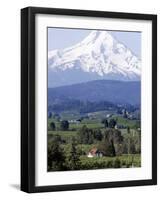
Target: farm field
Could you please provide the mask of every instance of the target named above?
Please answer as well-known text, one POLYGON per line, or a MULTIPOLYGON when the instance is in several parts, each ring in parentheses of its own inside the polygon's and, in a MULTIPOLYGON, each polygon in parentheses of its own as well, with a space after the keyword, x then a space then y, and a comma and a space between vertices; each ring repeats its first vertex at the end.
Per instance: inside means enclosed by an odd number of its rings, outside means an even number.
POLYGON ((59 120, 56 118, 48 118, 48 146, 50 147, 54 140, 55 143, 55 137, 59 145, 60 151, 63 152, 63 156, 66 158, 63 161, 65 166, 61 166, 62 169, 52 167, 48 168, 48 171, 71 170, 85 170, 92 169, 115 168, 120 168, 141 167, 141 137, 139 129, 139 120, 132 120, 123 118, 121 115, 114 114, 108 118, 108 121, 113 120, 117 121, 117 124, 121 124, 125 127, 120 129, 116 127, 106 127, 100 118, 107 116, 107 112, 95 112, 90 114, 91 118, 82 118, 80 122, 75 120, 80 118, 79 114, 75 115, 73 113, 73 118, 71 118, 71 114, 68 119, 67 113, 61 115, 59 120), (103 151, 107 150, 103 145, 105 139, 110 132, 111 130, 114 136, 110 136, 114 142, 115 151, 114 155, 102 155, 104 156, 95 155, 89 158, 89 153, 92 149, 96 149, 103 152, 103 151), (62 121, 69 121, 67 130, 62 130, 62 121), (54 123, 54 130, 51 130, 51 124, 54 123), (77 163, 78 164, 73 167, 70 166, 74 164, 73 163, 77 163), (68 163, 71 158, 71 163, 68 163), (117 141, 120 140, 120 142, 117 141))
POLYGON ((92 158, 88 158, 85 156, 80 157, 81 164, 82 168, 87 166, 91 169, 93 165, 96 166, 96 170, 97 169, 99 165, 99 169, 104 168, 122 168, 137 167, 141 167, 141 156, 138 154, 134 154, 136 155, 131 154, 127 155, 128 154, 120 156, 112 157, 104 157, 100 158, 96 157, 91 159, 92 158), (88 165, 87 164, 88 162, 88 165))

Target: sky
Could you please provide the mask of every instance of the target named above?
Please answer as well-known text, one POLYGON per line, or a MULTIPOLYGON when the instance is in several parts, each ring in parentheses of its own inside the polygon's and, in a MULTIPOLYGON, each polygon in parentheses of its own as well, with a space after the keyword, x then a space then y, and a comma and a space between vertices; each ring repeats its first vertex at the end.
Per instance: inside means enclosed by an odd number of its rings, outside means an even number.
MULTIPOLYGON (((76 44, 84 39, 92 30, 77 29, 59 28, 48 28, 48 51, 56 49, 63 49, 67 47, 69 47, 76 44)), ((141 33, 137 32, 133 32, 117 31, 109 31, 117 40, 127 46, 134 54, 140 58, 141 58, 141 33)))

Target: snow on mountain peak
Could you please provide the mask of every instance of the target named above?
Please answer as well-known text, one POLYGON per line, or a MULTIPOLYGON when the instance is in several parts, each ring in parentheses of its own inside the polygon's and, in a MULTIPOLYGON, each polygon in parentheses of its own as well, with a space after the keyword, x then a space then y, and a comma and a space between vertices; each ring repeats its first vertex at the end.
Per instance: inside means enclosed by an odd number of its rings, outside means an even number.
POLYGON ((54 71, 60 70, 65 71, 71 69, 78 69, 84 72, 92 73, 96 74, 101 77, 106 77, 106 79, 129 80, 139 80, 141 75, 141 60, 136 57, 125 45, 119 42, 107 31, 92 31, 89 35, 80 42, 73 46, 66 48, 62 50, 54 50, 48 52, 48 68, 54 71))

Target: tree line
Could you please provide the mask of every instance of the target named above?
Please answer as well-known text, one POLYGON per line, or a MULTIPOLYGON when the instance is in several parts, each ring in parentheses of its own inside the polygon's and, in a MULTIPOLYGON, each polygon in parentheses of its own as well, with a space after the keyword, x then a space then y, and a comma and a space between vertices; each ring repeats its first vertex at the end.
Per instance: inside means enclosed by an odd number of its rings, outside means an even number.
MULTIPOLYGON (((69 128, 69 122, 66 120, 62 120, 60 123, 60 130, 65 131, 67 131, 69 128)), ((49 129, 49 130, 54 131, 56 130, 56 124, 54 122, 50 122, 49 129)))
MULTIPOLYGON (((114 128, 117 123, 118 122, 114 119, 110 119, 108 122, 108 119, 104 119, 100 122, 105 125, 103 126, 106 128, 114 128)), ((67 120, 64 120, 60 121, 60 128, 59 126, 60 130, 65 131, 69 130, 69 125, 70 125, 68 121, 67 120)), ((49 126, 49 130, 53 131, 57 130, 55 129, 57 128, 55 123, 54 122, 50 122, 49 126)))

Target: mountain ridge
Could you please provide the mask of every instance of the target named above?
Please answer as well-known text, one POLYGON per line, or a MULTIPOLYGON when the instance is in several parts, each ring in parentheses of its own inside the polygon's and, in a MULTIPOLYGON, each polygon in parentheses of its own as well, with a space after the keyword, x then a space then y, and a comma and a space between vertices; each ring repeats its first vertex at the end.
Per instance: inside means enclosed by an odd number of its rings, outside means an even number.
POLYGON ((132 81, 128 82, 124 81, 104 80, 96 80, 94 81, 93 81, 82 83, 75 84, 66 86, 62 86, 54 88, 48 88, 48 102, 51 102, 60 101, 63 99, 73 99, 83 101, 89 101, 93 102, 106 101, 111 102, 117 104, 121 103, 122 104, 131 104, 133 105, 140 104, 140 100, 141 82, 139 81, 132 81))

